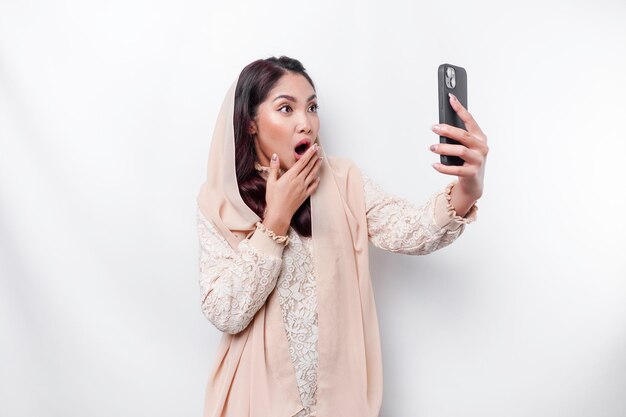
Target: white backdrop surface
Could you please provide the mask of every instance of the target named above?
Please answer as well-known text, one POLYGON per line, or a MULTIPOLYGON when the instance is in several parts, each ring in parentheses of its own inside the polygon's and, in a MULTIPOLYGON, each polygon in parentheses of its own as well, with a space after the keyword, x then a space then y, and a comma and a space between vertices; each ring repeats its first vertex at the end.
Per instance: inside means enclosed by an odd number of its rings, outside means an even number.
POLYGON ((427 147, 438 139, 429 129, 437 121, 436 69, 444 61, 466 67, 469 81, 469 108, 490 139, 485 194, 479 203, 479 217, 456 243, 426 257, 408 257, 372 249, 371 263, 384 355, 385 393, 381 416, 623 417, 626 413, 626 243, 624 179, 626 92, 626 4, 621 1, 528 1, 511 4, 495 1, 276 2, 111 0, 107 2, 0 0, 0 417, 199 416, 220 333, 200 313, 194 200, 204 177, 213 124, 225 92, 245 64, 262 57, 287 55, 301 60, 315 81, 319 98, 322 137, 327 153, 349 157, 387 190, 421 204, 451 179, 430 168, 436 157, 427 147))

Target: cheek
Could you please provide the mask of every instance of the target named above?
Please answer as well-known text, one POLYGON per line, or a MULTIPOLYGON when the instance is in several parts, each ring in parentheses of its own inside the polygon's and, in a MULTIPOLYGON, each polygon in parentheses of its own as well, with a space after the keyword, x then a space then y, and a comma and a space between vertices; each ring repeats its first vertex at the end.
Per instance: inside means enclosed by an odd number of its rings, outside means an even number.
POLYGON ((292 144, 292 127, 287 124, 286 122, 281 120, 280 115, 276 117, 273 116, 265 118, 264 123, 259 127, 261 132, 260 139, 260 144, 266 151, 279 153, 281 156, 286 157, 285 153, 288 152, 292 144))

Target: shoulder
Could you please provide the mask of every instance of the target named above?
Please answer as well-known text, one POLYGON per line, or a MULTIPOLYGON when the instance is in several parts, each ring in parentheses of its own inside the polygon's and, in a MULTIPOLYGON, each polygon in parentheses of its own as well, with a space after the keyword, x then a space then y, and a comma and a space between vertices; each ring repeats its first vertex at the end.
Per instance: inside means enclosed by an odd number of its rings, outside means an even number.
POLYGON ((337 187, 344 199, 352 209, 353 213, 364 212, 365 201, 364 190, 364 179, 361 171, 355 162, 348 158, 342 157, 327 157, 329 165, 332 171, 332 176, 337 187))
POLYGON ((230 230, 230 232, 237 239, 230 242, 229 241, 222 230, 224 230, 224 226, 221 227, 217 224, 208 216, 203 212, 200 206, 197 206, 197 213, 196 217, 197 221, 197 232, 201 240, 217 242, 218 241, 222 244, 229 245, 233 248, 237 247, 238 243, 242 241, 246 238, 249 231, 244 231, 230 230))
POLYGON ((355 162, 350 159, 345 157, 329 156, 327 158, 335 176, 345 177, 347 178, 357 176, 360 180, 362 174, 360 169, 355 162))
POLYGON ((328 157, 328 160, 333 170, 333 174, 341 190, 344 195, 348 193, 356 195, 359 200, 365 201, 366 208, 381 202, 387 201, 391 198, 396 199, 395 195, 385 192, 379 183, 375 181, 352 160, 344 157, 328 157))

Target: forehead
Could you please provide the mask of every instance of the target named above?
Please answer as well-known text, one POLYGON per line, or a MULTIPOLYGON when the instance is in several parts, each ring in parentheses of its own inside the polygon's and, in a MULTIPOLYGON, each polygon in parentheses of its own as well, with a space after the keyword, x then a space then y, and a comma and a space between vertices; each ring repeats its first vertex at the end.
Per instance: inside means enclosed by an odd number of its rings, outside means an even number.
POLYGON ((285 94, 293 96, 299 100, 305 100, 316 92, 306 78, 302 75, 289 72, 281 77, 274 86, 268 95, 268 100, 273 100, 276 96, 285 94))

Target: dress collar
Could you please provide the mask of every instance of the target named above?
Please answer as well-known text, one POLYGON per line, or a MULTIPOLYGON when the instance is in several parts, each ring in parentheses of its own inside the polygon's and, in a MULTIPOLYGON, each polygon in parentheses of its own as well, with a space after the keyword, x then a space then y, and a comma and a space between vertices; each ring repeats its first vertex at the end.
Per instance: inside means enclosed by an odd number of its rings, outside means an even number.
MULTIPOLYGON (((262 177, 266 179, 269 175, 270 169, 270 167, 261 165, 258 161, 255 161, 255 169, 259 172, 262 177)), ((282 175, 285 171, 279 168, 279 174, 282 175)))

